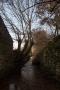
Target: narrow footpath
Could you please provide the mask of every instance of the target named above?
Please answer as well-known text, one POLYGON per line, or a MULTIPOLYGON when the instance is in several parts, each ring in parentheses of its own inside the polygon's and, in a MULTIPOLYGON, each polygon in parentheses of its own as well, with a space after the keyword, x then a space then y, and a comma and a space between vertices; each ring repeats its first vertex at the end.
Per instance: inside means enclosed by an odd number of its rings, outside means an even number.
POLYGON ((1 82, 0 85, 0 90, 60 90, 60 85, 55 82, 54 81, 47 78, 46 79, 46 75, 42 72, 41 73, 40 69, 36 68, 37 67, 32 66, 32 62, 30 59, 30 62, 29 60, 21 70, 21 75, 16 75, 12 77, 14 78, 7 80, 6 81, 5 79, 4 84, 1 85, 1 82))

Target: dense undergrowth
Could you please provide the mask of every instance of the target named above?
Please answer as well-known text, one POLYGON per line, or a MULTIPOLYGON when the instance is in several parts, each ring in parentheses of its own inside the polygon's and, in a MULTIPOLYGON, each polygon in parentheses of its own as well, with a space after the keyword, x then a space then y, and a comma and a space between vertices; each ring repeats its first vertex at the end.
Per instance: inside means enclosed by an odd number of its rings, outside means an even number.
POLYGON ((22 54, 16 50, 14 51, 12 51, 14 52, 10 55, 4 58, 4 56, 1 61, 2 61, 0 64, 0 80, 3 79, 10 77, 13 75, 18 73, 19 71, 19 74, 22 67, 23 67, 25 63, 29 60, 30 56, 29 55, 27 56, 23 54, 22 54))
POLYGON ((36 56, 35 60, 35 64, 40 64, 41 68, 51 74, 51 77, 55 78, 55 79, 60 81, 60 35, 59 35, 55 37, 50 41, 49 41, 47 46, 36 56), (36 63, 36 61, 37 61, 37 62, 36 63))

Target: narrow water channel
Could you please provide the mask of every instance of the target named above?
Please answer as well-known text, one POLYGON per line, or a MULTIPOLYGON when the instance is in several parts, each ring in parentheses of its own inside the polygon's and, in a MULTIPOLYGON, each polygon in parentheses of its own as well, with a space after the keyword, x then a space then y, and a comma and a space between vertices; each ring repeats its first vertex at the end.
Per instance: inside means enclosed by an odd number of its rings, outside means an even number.
POLYGON ((53 80, 49 80, 46 78, 45 77, 44 73, 42 72, 38 69, 33 66, 32 65, 31 59, 30 62, 29 60, 21 70, 21 76, 20 74, 16 75, 15 75, 10 79, 5 80, 4 83, 1 84, 0 82, 0 90, 60 90, 60 85, 59 85, 55 82, 53 80))

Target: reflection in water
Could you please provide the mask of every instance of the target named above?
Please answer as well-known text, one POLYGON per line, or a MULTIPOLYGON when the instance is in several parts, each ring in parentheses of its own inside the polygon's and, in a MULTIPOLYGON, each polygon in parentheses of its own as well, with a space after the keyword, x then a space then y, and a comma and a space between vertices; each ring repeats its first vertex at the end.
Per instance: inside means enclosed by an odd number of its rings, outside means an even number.
POLYGON ((25 65, 21 70, 21 75, 17 74, 19 75, 14 75, 11 79, 7 80, 4 81, 4 84, 1 84, 0 82, 0 90, 60 90, 60 85, 58 85, 55 83, 52 82, 54 81, 49 80, 46 78, 45 77, 44 73, 43 73, 38 69, 33 67, 31 63, 31 61, 29 61, 29 62, 25 64, 25 65))

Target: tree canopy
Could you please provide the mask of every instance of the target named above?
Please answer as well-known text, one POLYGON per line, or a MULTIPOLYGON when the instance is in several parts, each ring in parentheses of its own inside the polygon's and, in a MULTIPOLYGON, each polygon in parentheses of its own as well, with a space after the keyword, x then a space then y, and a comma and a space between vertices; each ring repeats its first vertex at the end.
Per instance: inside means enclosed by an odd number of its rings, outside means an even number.
POLYGON ((53 33, 54 31, 56 36, 57 35, 58 35, 60 28, 60 1, 58 0, 22 0, 24 1, 20 0, 3 0, 0 6, 1 6, 0 11, 1 15, 3 18, 7 27, 10 31, 11 32, 15 33, 12 35, 13 40, 18 41, 18 45, 19 49, 22 43, 23 42, 25 42, 28 38, 29 43, 32 39, 32 24, 34 21, 35 19, 36 21, 36 15, 40 20, 40 26, 45 24, 45 22, 48 26, 49 24, 49 26, 53 33))
MULTIPOLYGON (((43 0, 42 4, 37 6, 37 10, 36 10, 40 19, 42 20, 40 22, 42 25, 46 23, 46 25, 47 23, 50 27, 52 31, 54 26, 55 28, 55 35, 58 35, 59 34, 60 26, 60 1, 58 0, 43 0)), ((40 1, 41 0, 39 0, 39 1, 40 1)))

